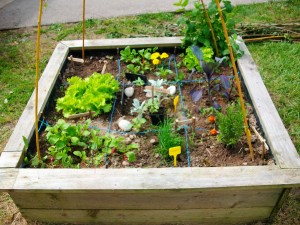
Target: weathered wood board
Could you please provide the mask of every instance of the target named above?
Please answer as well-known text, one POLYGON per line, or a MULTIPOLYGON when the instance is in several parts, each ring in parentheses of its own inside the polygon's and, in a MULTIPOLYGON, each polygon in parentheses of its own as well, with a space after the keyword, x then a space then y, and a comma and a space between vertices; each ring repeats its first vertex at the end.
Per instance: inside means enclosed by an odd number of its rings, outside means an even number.
POLYGON ((138 210, 140 209, 132 210, 57 210, 25 209, 21 209, 21 213, 30 218, 35 218, 41 221, 55 223, 59 223, 86 224, 95 224, 116 225, 114 224, 130 225, 137 224, 135 225, 146 224, 152 225, 159 224, 166 224, 203 225, 208 224, 212 225, 221 224, 240 224, 258 220, 256 219, 263 220, 271 213, 272 209, 271 207, 257 207, 255 208, 213 209, 204 209, 200 210, 196 209, 180 210, 182 209, 172 210, 138 210))

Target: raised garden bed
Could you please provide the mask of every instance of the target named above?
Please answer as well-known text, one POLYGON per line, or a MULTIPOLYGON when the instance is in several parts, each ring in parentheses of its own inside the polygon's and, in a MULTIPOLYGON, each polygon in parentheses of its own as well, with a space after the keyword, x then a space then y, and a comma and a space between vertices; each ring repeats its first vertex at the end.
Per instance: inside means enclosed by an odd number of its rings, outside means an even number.
MULTIPOLYGON (((256 220, 268 219, 280 206, 292 186, 299 186, 300 181, 299 170, 300 162, 299 157, 286 131, 268 94, 250 54, 245 45, 241 44, 245 54, 238 62, 240 73, 261 128, 270 147, 277 165, 267 166, 195 167, 177 168, 139 168, 105 169, 101 168, 85 169, 19 169, 25 151, 22 136, 30 140, 34 132, 33 96, 29 101, 11 137, 0 158, 0 168, 1 182, 0 189, 8 191, 25 217, 47 222, 62 223, 66 222, 82 224, 94 223, 115 224, 164 224, 169 223, 200 224, 230 224, 250 222, 256 220)), ((43 112, 52 90, 65 64, 66 59, 70 52, 81 49, 81 41, 65 41, 58 44, 40 80, 39 112, 43 112)), ((135 48, 153 47, 170 48, 181 44, 180 38, 149 38, 143 39, 98 40, 86 41, 85 45, 87 49, 97 51, 104 49, 122 49, 128 46, 135 48)))

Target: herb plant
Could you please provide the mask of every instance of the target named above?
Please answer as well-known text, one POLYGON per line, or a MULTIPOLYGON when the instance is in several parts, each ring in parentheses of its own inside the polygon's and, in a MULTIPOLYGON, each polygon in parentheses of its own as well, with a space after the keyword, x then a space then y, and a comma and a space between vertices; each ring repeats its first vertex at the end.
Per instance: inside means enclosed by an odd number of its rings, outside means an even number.
POLYGON ((169 148, 182 145, 184 139, 183 138, 181 135, 172 130, 172 126, 173 127, 170 119, 165 119, 158 127, 158 138, 159 142, 158 146, 155 150, 164 160, 168 161, 172 160, 171 159, 169 155, 169 148))
POLYGON ((83 79, 76 77, 72 77, 68 79, 69 86, 66 91, 64 97, 58 99, 56 107, 57 111, 62 110, 65 118, 73 114, 91 111, 93 111, 96 113, 93 115, 97 115, 111 111, 112 107, 112 101, 115 97, 115 93, 119 90, 119 85, 115 78, 109 73, 105 74, 93 73, 90 77, 83 79))
POLYGON ((139 100, 138 99, 134 99, 133 102, 133 107, 131 109, 131 114, 133 113, 137 113, 137 117, 132 120, 133 122, 133 127, 136 132, 138 132, 140 131, 142 126, 146 121, 145 117, 144 119, 143 116, 144 113, 147 109, 146 102, 144 101, 140 104, 139 100))
POLYGON ((243 114, 242 113, 241 106, 238 102, 238 104, 232 103, 227 109, 225 114, 220 113, 222 112, 217 112, 217 122, 219 131, 218 140, 222 143, 226 145, 227 147, 231 147, 233 146, 239 141, 243 134, 244 130, 243 114))

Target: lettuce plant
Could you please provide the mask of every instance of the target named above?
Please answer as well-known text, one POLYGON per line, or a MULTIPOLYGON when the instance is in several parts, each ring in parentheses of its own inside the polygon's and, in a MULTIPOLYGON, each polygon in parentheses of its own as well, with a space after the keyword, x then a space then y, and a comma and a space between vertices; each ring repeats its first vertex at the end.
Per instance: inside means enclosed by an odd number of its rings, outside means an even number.
POLYGON ((66 91, 64 97, 58 99, 56 107, 57 111, 63 111, 64 118, 74 114, 91 111, 95 112, 94 116, 104 113, 110 112, 112 108, 112 102, 115 97, 115 93, 119 90, 119 85, 115 78, 109 73, 105 74, 93 73, 90 77, 83 79, 76 77, 72 77, 68 79, 69 86, 66 91))

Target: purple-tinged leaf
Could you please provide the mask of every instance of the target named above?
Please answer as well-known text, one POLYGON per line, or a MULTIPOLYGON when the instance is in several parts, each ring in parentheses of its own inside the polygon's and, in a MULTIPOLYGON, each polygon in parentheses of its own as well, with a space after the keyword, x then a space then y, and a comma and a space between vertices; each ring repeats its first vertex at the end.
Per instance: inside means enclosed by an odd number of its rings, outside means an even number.
POLYGON ((197 87, 199 85, 194 86, 190 91, 190 95, 192 95, 197 89, 197 87))
POLYGON ((203 61, 201 61, 200 64, 207 78, 207 81, 210 82, 215 69, 217 68, 218 64, 216 63, 210 63, 212 62, 207 63, 203 61))
POLYGON ((220 84, 216 84, 212 89, 211 91, 216 91, 216 92, 220 91, 220 84))
POLYGON ((231 82, 229 78, 227 77, 229 76, 221 75, 220 78, 222 85, 224 88, 225 89, 227 90, 231 88, 231 82))
POLYGON ((213 107, 218 110, 221 110, 221 108, 220 104, 216 101, 214 99, 213 103, 213 107))
POLYGON ((192 68, 192 70, 190 74, 188 79, 191 80, 192 80, 192 76, 197 70, 194 68, 192 68))
POLYGON ((193 45, 191 48, 191 49, 193 53, 197 58, 199 62, 202 61, 203 61, 203 54, 201 50, 198 46, 193 45))
POLYGON ((225 56, 221 58, 217 57, 215 57, 215 61, 220 65, 226 66, 226 63, 227 57, 225 56))
POLYGON ((195 111, 198 115, 200 111, 199 112, 199 108, 196 104, 195 107, 195 111))
POLYGON ((195 91, 193 92, 192 97, 193 102, 196 103, 202 98, 203 90, 201 89, 202 90, 195 91))
POLYGON ((222 92, 222 93, 226 99, 227 98, 229 101, 230 97, 230 96, 228 92, 222 92))

